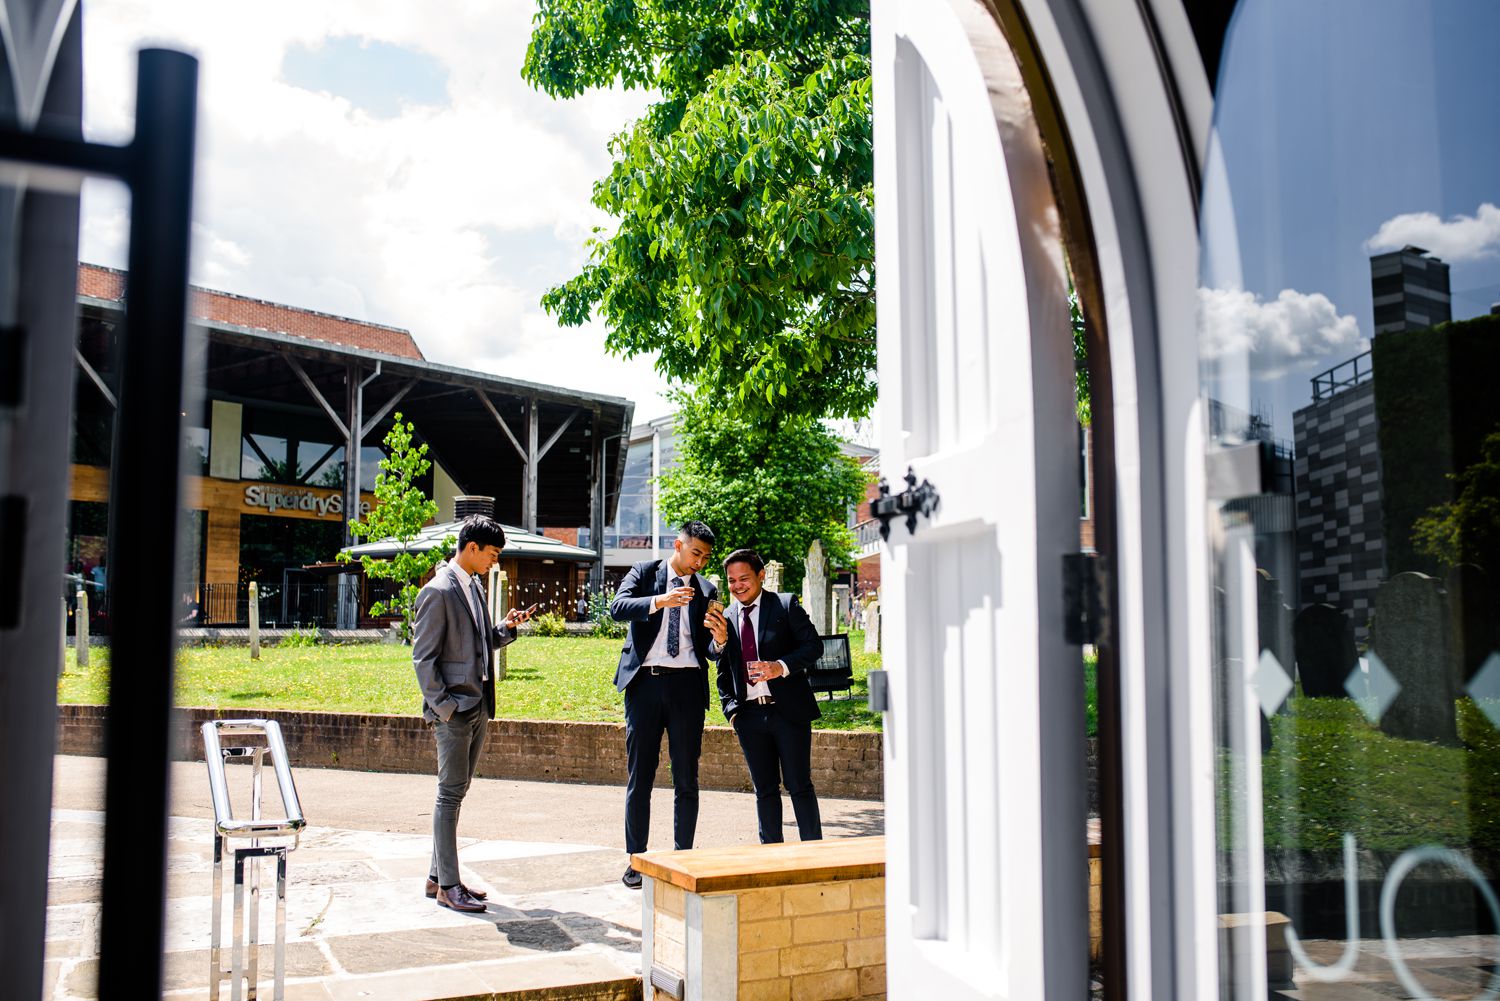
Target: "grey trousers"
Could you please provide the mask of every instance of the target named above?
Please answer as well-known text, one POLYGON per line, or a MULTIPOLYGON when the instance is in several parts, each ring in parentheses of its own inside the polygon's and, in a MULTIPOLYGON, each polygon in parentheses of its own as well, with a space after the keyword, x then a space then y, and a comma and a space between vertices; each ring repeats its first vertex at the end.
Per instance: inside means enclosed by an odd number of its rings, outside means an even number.
POLYGON ((429 875, 445 888, 460 883, 457 849, 457 825, 461 806, 479 762, 487 731, 488 715, 482 702, 471 710, 455 713, 449 720, 433 723, 438 762, 437 793, 433 816, 433 849, 429 875))

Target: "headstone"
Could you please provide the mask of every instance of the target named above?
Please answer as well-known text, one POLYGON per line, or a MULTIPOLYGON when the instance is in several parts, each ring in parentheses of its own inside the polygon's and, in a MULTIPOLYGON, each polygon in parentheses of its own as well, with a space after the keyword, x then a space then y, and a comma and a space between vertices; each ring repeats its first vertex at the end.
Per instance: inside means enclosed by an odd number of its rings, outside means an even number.
POLYGON ((779 561, 771 560, 765 566, 766 577, 764 583, 764 588, 774 593, 782 591, 782 565, 779 561))
POLYGON ((850 590, 848 584, 837 584, 832 587, 833 596, 832 609, 834 630, 843 629, 850 620, 850 590))
POLYGON ((1497 628, 1500 618, 1500 593, 1484 569, 1474 564, 1460 564, 1451 568, 1445 582, 1453 618, 1452 631, 1460 681, 1467 684, 1487 658, 1500 647, 1500 632, 1497 628))
POLYGON ((354 573, 337 574, 337 611, 336 622, 339 629, 354 629, 358 627, 359 575, 354 573))
POLYGON ((1395 737, 1450 744, 1458 743, 1455 702, 1459 692, 1457 665, 1453 653, 1447 595, 1437 580, 1424 574, 1406 571, 1391 578, 1376 593, 1371 647, 1400 689, 1380 720, 1380 730, 1395 737))
MULTIPOLYGON (((491 567, 488 574, 487 587, 487 597, 491 622, 500 623, 508 613, 510 606, 509 582, 507 574, 496 567, 491 567)), ((494 678, 498 681, 505 680, 508 666, 507 655, 508 646, 501 646, 492 652, 492 669, 494 678)))
POLYGON ((806 560, 802 594, 803 604, 819 634, 826 635, 832 632, 829 621, 828 580, 827 563, 821 541, 814 539, 809 549, 806 560))
POLYGON ((1264 569, 1257 569, 1258 629, 1259 646, 1262 651, 1269 650, 1276 658, 1279 663, 1289 668, 1293 658, 1293 640, 1291 634, 1291 610, 1284 604, 1282 588, 1279 581, 1264 569))
POLYGON ((1294 619, 1292 629, 1296 665, 1304 695, 1312 697, 1348 697, 1344 682, 1357 665, 1358 655, 1351 626, 1346 614, 1330 604, 1315 604, 1304 608, 1294 619))
POLYGON ((880 604, 878 599, 872 599, 865 605, 864 614, 864 625, 865 635, 864 652, 869 653, 879 652, 881 627, 880 604))

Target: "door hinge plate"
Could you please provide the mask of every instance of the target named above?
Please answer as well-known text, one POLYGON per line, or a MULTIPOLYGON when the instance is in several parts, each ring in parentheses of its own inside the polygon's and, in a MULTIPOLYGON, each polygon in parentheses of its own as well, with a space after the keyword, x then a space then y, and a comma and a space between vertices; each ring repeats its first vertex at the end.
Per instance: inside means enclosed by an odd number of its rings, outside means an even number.
POLYGON ((1064 629, 1066 642, 1073 645, 1096 644, 1109 634, 1110 622, 1107 558, 1096 554, 1070 553, 1063 556, 1064 629))

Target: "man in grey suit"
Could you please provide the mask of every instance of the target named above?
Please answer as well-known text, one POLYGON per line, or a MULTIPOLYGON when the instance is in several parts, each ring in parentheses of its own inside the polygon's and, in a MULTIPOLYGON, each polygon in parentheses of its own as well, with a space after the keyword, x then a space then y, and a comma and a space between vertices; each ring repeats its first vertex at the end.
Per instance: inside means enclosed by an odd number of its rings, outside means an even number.
POLYGON ((498 627, 491 623, 485 597, 476 577, 489 573, 505 544, 504 530, 494 519, 474 514, 461 524, 454 558, 439 565, 433 577, 420 591, 416 599, 413 662, 423 697, 423 714, 434 730, 438 762, 438 785, 434 811, 432 860, 425 892, 441 906, 464 912, 484 912, 486 893, 466 888, 460 880, 456 844, 456 828, 461 805, 476 770, 490 719, 496 708, 491 652, 514 641, 517 626, 529 618, 531 610, 512 609, 498 627))

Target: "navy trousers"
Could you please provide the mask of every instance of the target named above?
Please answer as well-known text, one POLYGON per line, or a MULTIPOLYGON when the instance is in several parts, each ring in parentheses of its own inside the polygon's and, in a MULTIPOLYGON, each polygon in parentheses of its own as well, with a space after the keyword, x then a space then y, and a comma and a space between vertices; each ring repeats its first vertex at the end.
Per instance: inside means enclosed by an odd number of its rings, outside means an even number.
POLYGON ((674 791, 674 849, 692 849, 699 809, 698 771, 705 715, 701 674, 692 669, 653 675, 644 667, 625 690, 625 709, 628 780, 626 793, 625 848, 631 855, 648 849, 652 789, 659 762, 662 736, 667 736, 674 791))
POLYGON ((744 754, 755 792, 760 841, 764 844, 784 842, 781 791, 783 783, 791 800, 801 842, 822 838, 820 812, 810 770, 811 725, 790 720, 770 706, 748 703, 735 713, 733 724, 744 754))

